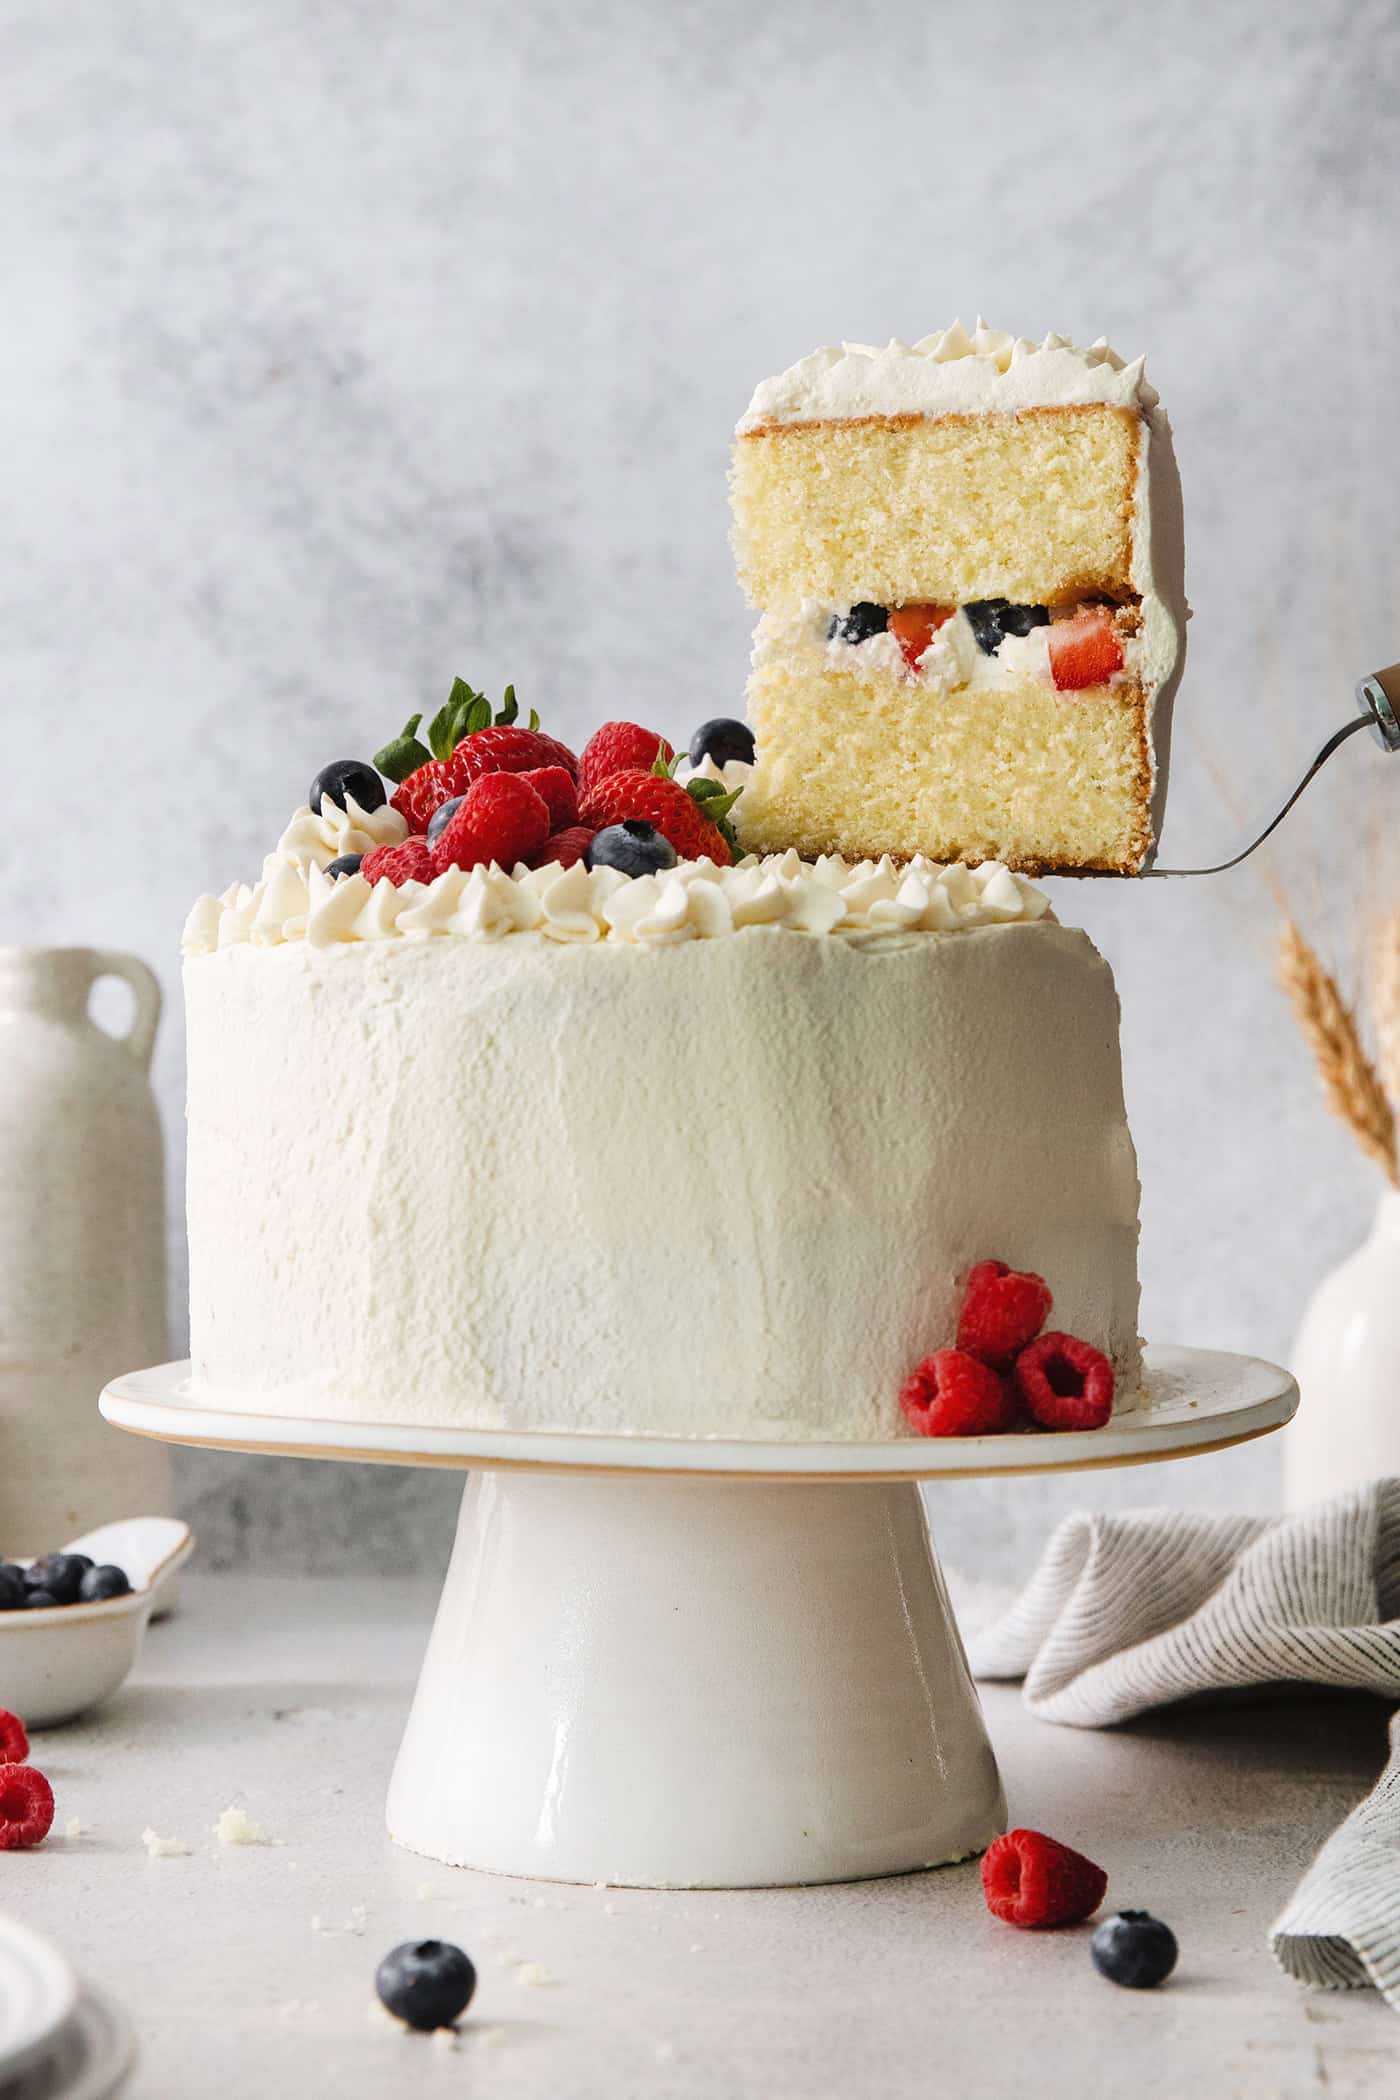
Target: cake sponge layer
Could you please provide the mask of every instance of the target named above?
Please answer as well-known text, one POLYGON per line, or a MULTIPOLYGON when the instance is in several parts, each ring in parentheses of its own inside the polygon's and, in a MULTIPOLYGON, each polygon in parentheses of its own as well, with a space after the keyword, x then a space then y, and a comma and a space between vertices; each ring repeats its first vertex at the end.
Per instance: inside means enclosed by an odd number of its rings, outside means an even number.
POLYGON ((792 656, 764 663, 761 650, 747 692, 758 748, 756 769, 734 816, 747 851, 795 848, 806 857, 834 851, 852 858, 923 854, 937 860, 1000 860, 1027 873, 1078 867, 1126 872, 1138 868, 1150 844, 1151 770, 1147 706, 1135 680, 1060 694, 1045 679, 947 691, 887 674, 830 671, 814 657, 792 656))
POLYGON ((1015 414, 865 417, 848 421, 768 425, 742 434, 736 446, 733 482, 736 552, 742 582, 754 603, 776 611, 813 598, 836 606, 868 601, 894 606, 923 600, 954 605, 1000 596, 1022 603, 1056 604, 1098 594, 1123 600, 1131 595, 1132 521, 1141 425, 1137 412, 1107 405, 1028 409, 1015 414))

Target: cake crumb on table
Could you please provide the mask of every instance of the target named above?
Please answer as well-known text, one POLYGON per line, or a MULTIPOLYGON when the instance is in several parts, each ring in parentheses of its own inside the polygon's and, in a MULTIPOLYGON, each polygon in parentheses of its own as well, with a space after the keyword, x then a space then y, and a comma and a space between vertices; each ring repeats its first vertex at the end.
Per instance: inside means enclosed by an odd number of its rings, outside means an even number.
POLYGON ((175 1837, 160 1836, 149 1824, 142 1833, 142 1842, 149 1857, 153 1859, 188 1856, 190 1848, 183 1841, 175 1837))
POLYGON ((216 1839, 222 1846, 250 1846, 266 1843, 266 1835, 262 1827, 254 1821, 239 1807, 232 1804, 223 1810, 213 1828, 216 1839))

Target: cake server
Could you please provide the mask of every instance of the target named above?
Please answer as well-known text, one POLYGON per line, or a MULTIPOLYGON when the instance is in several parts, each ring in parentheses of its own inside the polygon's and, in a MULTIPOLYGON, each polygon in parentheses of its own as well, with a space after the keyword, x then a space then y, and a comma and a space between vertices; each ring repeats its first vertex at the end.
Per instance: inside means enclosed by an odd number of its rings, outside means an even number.
POLYGON ((1369 728, 1382 750, 1392 753, 1400 749, 1400 662, 1363 678, 1354 689, 1359 714, 1327 738, 1298 783, 1263 831, 1230 859, 1204 868, 1168 868, 1154 865, 1142 872, 1151 876, 1186 876, 1220 874, 1240 864, 1267 840, 1291 810, 1315 776, 1339 747, 1362 729, 1369 728))

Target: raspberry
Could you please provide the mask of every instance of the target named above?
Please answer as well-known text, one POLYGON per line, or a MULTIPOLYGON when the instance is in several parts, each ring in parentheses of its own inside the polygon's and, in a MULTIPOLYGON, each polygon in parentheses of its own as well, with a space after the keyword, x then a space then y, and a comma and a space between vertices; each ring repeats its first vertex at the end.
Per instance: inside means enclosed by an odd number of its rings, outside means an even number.
POLYGON ((51 1827, 54 1814, 54 1796, 48 1780, 36 1769, 24 1764, 11 1764, 0 1767, 0 1850, 26 1849, 38 1845, 51 1827))
POLYGON ((558 832, 576 825, 578 817, 578 798, 573 775, 563 766, 551 766, 523 772, 518 776, 528 781, 550 809, 551 832, 558 832))
POLYGON ((0 1707, 0 1764, 24 1764, 29 1752, 29 1742, 23 1721, 17 1715, 0 1707))
POLYGON ((1014 1272, 1004 1262, 992 1260, 975 1264, 968 1278, 958 1324, 957 1346, 1002 1371, 1009 1370, 1020 1351, 1039 1333, 1052 1308, 1052 1296, 1042 1277, 1032 1272, 1014 1272))
POLYGON ((599 783, 614 773, 634 769, 649 772, 660 755, 668 764, 674 755, 671 745, 658 733, 628 722, 614 721, 603 724, 585 744, 578 766, 578 785, 580 801, 599 783))
POLYGON ((1116 1380, 1110 1361, 1100 1351, 1066 1333, 1050 1331, 1028 1345, 1017 1357, 1013 1377, 1028 1411, 1042 1427, 1058 1430, 1090 1430, 1102 1427, 1111 1416, 1116 1380))
POLYGON ((960 1349, 941 1349, 923 1360, 906 1380, 900 1392, 900 1406, 910 1426, 920 1436, 939 1436, 995 1434, 1011 1429, 1016 1417, 1015 1399, 1008 1384, 996 1371, 960 1349))
POLYGON ((1100 1906, 1107 1888, 1107 1874, 1086 1857, 1039 1832, 1020 1827, 995 1840, 981 1859, 981 1872, 986 1904, 995 1917, 1021 1928, 1037 1929, 1081 1922, 1100 1906))
POLYGON ((359 872, 371 885, 382 879, 387 879, 397 887, 410 882, 431 883, 438 871, 434 864, 433 855, 423 839, 414 837, 396 846, 381 846, 373 848, 362 859, 359 872))
POLYGON ((438 873, 454 865, 467 869, 494 862, 507 871, 519 861, 527 861, 548 839, 551 827, 547 803, 521 774, 504 772, 485 775, 475 782, 437 840, 433 856, 438 873))
MULTIPOLYGON (((617 771, 581 794, 581 819, 596 830, 631 820, 648 822, 668 840, 682 860, 709 859, 718 866, 732 865, 733 855, 719 827, 704 814, 707 805, 677 781, 638 770, 617 771)), ((720 800, 727 807, 728 797, 720 800)))
POLYGON ((529 865, 535 869, 552 863, 563 869, 573 866, 583 858, 595 835, 589 827, 574 825, 554 833, 530 858, 529 865))

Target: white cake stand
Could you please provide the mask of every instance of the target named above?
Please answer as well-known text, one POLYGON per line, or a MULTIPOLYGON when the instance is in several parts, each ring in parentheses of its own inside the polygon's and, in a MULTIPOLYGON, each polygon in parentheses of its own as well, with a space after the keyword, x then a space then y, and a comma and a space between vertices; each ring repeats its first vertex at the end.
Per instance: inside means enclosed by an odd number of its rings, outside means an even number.
POLYGON ((210 1448, 469 1469, 453 1556, 388 1795, 387 1828, 400 1845, 448 1863, 559 1881, 681 1887, 768 1886, 862 1878, 949 1863, 980 1851, 1005 1827, 1005 1800, 915 1482, 1124 1465, 1215 1450, 1277 1429, 1294 1414, 1298 1389, 1284 1370, 1248 1357, 1162 1347, 1147 1353, 1149 1404, 1094 1433, 814 1444, 411 1428, 216 1411, 191 1404, 185 1363, 119 1378, 101 1396, 106 1419, 137 1434, 210 1448))

